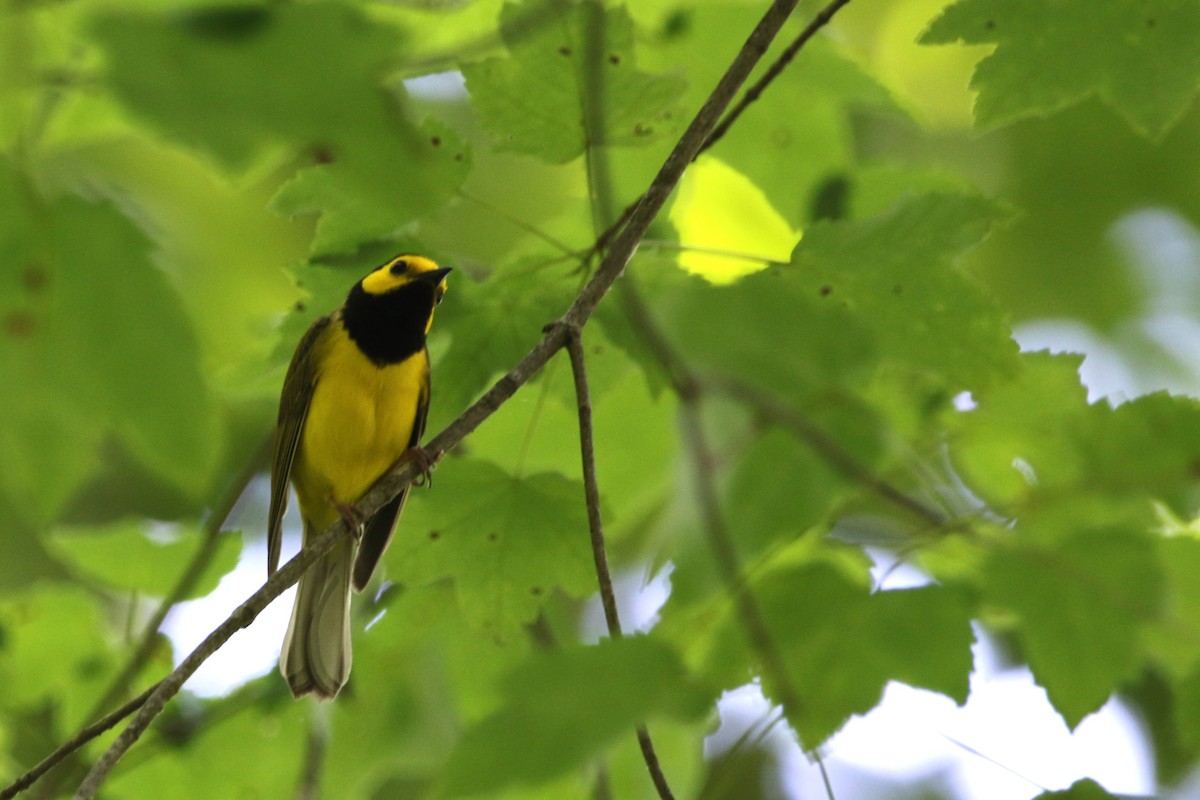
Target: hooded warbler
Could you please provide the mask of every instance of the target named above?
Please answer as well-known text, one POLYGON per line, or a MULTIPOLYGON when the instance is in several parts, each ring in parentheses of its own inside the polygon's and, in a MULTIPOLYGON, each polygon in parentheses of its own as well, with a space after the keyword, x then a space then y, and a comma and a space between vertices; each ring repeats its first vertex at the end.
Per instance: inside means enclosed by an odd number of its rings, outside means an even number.
POLYGON ((310 693, 331 700, 348 679, 351 663, 349 624, 350 589, 363 590, 390 540, 407 494, 407 489, 367 520, 353 519, 352 506, 380 476, 420 443, 430 396, 430 368, 425 339, 451 270, 421 256, 403 255, 385 263, 354 285, 342 307, 316 321, 301 339, 285 376, 277 423, 268 524, 268 574, 275 572, 280 561, 282 517, 286 508, 289 477, 299 500, 305 544, 342 516, 362 534, 358 540, 347 536, 301 577, 279 665, 294 696, 310 693))

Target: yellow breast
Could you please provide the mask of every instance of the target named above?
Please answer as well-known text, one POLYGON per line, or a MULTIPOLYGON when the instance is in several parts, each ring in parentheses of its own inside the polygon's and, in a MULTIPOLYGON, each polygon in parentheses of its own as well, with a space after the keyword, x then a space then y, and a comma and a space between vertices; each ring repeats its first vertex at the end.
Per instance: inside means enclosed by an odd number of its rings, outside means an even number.
POLYGON ((408 449, 418 412, 429 384, 428 354, 423 350, 401 363, 379 367, 366 358, 345 332, 340 321, 335 321, 313 352, 319 368, 292 476, 303 516, 320 531, 338 518, 329 497, 346 504, 356 501, 408 449))

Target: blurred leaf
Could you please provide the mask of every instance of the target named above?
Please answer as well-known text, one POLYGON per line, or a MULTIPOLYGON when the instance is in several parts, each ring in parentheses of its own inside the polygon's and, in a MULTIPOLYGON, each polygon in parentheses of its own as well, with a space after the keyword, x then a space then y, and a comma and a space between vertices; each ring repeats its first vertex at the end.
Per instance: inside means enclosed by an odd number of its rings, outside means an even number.
POLYGON ((757 554, 778 537, 785 534, 798 535, 825 517, 848 488, 845 480, 820 455, 788 434, 774 430, 761 437, 740 461, 731 481, 727 503, 731 533, 747 555, 757 554))
POLYGON ((653 76, 637 69, 634 53, 634 27, 627 11, 618 5, 609 9, 592 0, 583 3, 541 7, 548 18, 533 28, 516 5, 506 5, 501 13, 500 30, 510 55, 461 65, 475 108, 501 148, 532 155, 560 164, 580 156, 586 148, 607 145, 639 145, 655 140, 661 123, 672 116, 674 104, 684 87, 676 76, 653 76))
POLYGON ((1077 781, 1065 790, 1043 792, 1032 800, 1118 800, 1117 796, 1110 794, 1094 781, 1086 778, 1077 781))
POLYGON ((94 29, 108 56, 108 81, 125 104, 175 138, 210 150, 235 168, 245 166, 266 149, 283 143, 307 153, 313 162, 279 192, 275 202, 284 213, 322 212, 313 247, 315 254, 351 252, 363 241, 388 235, 415 217, 443 203, 467 174, 466 155, 449 131, 430 122, 423 130, 403 119, 400 96, 381 87, 380 75, 403 51, 399 30, 370 20, 347 5, 200 8, 173 14, 107 11, 99 15, 94 29))
POLYGON ((152 797, 168 800, 182 800, 193 797, 198 784, 224 797, 282 797, 293 789, 301 774, 309 716, 318 713, 313 705, 306 703, 288 703, 272 706, 244 704, 224 718, 214 714, 184 729, 186 737, 181 745, 160 744, 154 758, 146 760, 135 769, 117 770, 105 784, 106 795, 123 800, 152 797))
MULTIPOLYGON (((1160 614, 1163 588, 1162 570, 1146 536, 1118 528, 1092 528, 1048 542, 1035 545, 1018 543, 994 550, 985 568, 985 596, 988 602, 1013 613, 1026 656, 1035 678, 1072 729, 1091 712, 1097 711, 1124 680, 1133 679, 1139 670, 1139 632, 1160 614)), ((1034 518, 1022 521, 1023 528, 1061 525, 1057 521, 1034 518)))
POLYGON ((0 461, 0 486, 25 518, 38 523, 51 520, 99 465, 99 446, 113 435, 144 465, 194 498, 203 495, 220 450, 220 419, 198 369, 196 343, 178 297, 149 260, 149 242, 121 215, 109 206, 67 197, 46 201, 0 166, 0 240, 25 281, 25 290, 5 304, 3 334, 0 338, 0 369, 7 378, 0 387, 0 449, 13 455, 0 461))
POLYGON ((921 38, 924 44, 938 44, 960 41, 970 44, 997 44, 996 51, 978 64, 971 86, 979 91, 975 117, 983 125, 1002 124, 1024 115, 1049 113, 1092 94, 1098 94, 1142 134, 1157 139, 1177 121, 1200 88, 1200 6, 1190 0, 1062 0, 1050 4, 1041 0, 959 0, 940 15, 921 38))
POLYGON ((622 734, 632 737, 634 726, 660 714, 695 719, 706 705, 704 696, 691 686, 675 652, 651 638, 639 636, 616 641, 604 640, 597 645, 552 651, 530 660, 510 674, 504 682, 505 706, 468 730, 446 766, 444 786, 450 796, 489 792, 517 783, 538 783, 582 764, 622 734))
POLYGON ((1141 500, 1148 513, 1148 496, 1156 496, 1178 509, 1189 508, 1196 475, 1195 453, 1200 452, 1200 405, 1195 400, 1162 393, 1141 397, 1113 408, 1103 401, 1089 405, 1077 374, 1080 357, 1034 353, 1022 355, 1023 373, 1009 385, 977 394, 978 408, 966 414, 953 451, 956 463, 970 484, 985 497, 1006 507, 1027 502, 1040 494, 1052 495, 1066 491, 1097 493, 1112 501, 1141 500))
MULTIPOLYGON (((864 714, 880 701, 885 685, 892 679, 946 694, 961 704, 967 699, 974 635, 970 626, 972 609, 962 591, 933 586, 911 589, 872 592, 828 564, 810 564, 779 569, 756 583, 753 589, 763 617, 781 653, 791 685, 802 706, 789 720, 806 747, 815 747, 832 735, 854 714, 864 714)), ((731 657, 734 643, 747 647, 744 633, 728 629, 717 633, 716 665, 731 657)), ((780 695, 771 675, 763 672, 765 693, 777 701, 780 695)), ((740 630, 743 622, 730 611, 727 626, 740 630)))
MULTIPOLYGON (((95 581, 114 589, 133 591, 163 598, 173 589, 184 569, 190 565, 195 554, 205 544, 199 531, 176 531, 170 537, 173 541, 154 541, 144 523, 124 522, 98 529, 78 528, 60 528, 51 533, 47 540, 50 551, 76 575, 86 580, 95 581)), ((201 597, 211 592, 222 577, 236 566, 242 548, 239 534, 221 533, 218 545, 202 576, 184 599, 201 597)))
POLYGON ((396 580, 419 585, 445 577, 454 577, 460 609, 473 626, 501 642, 519 634, 522 625, 531 622, 554 589, 559 589, 577 598, 594 589, 595 584, 581 484, 553 474, 537 474, 524 479, 510 475, 488 462, 455 459, 444 462, 435 479, 434 497, 410 500, 386 560, 396 580))
POLYGON ((81 716, 89 712, 113 665, 113 656, 104 633, 103 612, 93 594, 81 588, 43 584, 29 591, 0 599, 0 707, 9 710, 50 704, 56 710, 60 734, 68 731, 71 724, 82 724, 81 716))

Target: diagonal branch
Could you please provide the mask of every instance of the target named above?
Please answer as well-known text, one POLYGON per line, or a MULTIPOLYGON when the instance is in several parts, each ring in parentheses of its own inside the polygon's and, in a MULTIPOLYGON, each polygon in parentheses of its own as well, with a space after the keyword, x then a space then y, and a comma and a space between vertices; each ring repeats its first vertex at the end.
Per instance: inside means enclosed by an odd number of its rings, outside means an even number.
MULTIPOLYGON (((642 237, 718 120, 797 4, 798 0, 775 0, 747 39, 725 73, 673 149, 606 253, 601 263, 564 316, 520 362, 454 422, 426 444, 426 449, 436 459, 472 432, 566 345, 566 330, 582 328, 625 267, 642 237)), ((134 718, 88 773, 75 795, 75 800, 90 800, 121 757, 135 743, 191 674, 238 630, 249 625, 258 614, 349 531, 340 519, 270 578, 156 687, 134 718)), ((356 505, 360 514, 368 518, 414 480, 418 469, 410 462, 389 470, 356 505)))
POLYGON ((708 138, 702 150, 707 150, 723 137, 745 110, 758 99, 765 90, 783 71, 791 62, 803 46, 823 27, 828 24, 836 13, 851 0, 832 0, 829 4, 822 8, 809 24, 773 63, 759 80, 745 92, 737 104, 725 114, 721 121, 708 138))
MULTIPOLYGON (((567 345, 573 372, 577 402, 586 504, 593 556, 607 626, 611 639, 620 639, 623 635, 607 557, 600 506, 600 499, 595 467, 592 411, 581 331, 571 330, 568 335, 567 345)), ((674 800, 674 796, 663 772, 647 726, 643 724, 637 727, 636 732, 643 758, 661 800, 674 800)))

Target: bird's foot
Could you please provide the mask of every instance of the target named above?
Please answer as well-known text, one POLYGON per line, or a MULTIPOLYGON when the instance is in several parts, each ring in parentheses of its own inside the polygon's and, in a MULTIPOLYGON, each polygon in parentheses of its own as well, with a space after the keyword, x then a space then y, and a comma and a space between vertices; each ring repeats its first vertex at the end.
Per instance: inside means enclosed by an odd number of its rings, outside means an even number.
POLYGON ((413 485, 427 487, 432 486, 432 472, 437 460, 430 453, 420 446, 414 446, 405 451, 397 462, 399 464, 411 461, 417 465, 419 472, 418 477, 413 481, 413 485))
POLYGON ((345 523, 356 541, 361 541, 366 520, 353 503, 344 503, 339 501, 331 494, 328 499, 330 503, 345 523))

